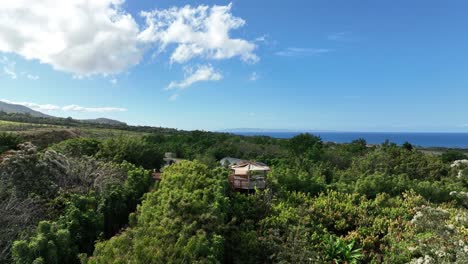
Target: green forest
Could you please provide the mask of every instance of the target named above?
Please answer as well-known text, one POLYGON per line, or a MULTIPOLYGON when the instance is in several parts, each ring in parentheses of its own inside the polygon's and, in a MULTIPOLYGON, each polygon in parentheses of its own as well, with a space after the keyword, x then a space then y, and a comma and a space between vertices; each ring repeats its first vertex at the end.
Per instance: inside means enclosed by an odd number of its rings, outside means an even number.
POLYGON ((445 150, 440 153, 427 153, 409 143, 398 145, 387 141, 377 145, 369 145, 361 138, 347 144, 324 143, 319 137, 309 134, 301 134, 290 139, 278 139, 260 136, 248 137, 229 134, 199 131, 183 131, 161 128, 84 124, 68 119, 48 120, 2 113, 0 125, 0 263, 80 263, 84 264, 129 263, 322 263, 339 264, 372 263, 468 263, 468 163, 466 154, 458 150, 445 150), (228 181, 230 170, 218 163, 224 156, 266 163, 271 169, 267 176, 268 188, 247 193, 234 191, 228 181), (184 160, 163 168, 160 182, 153 179, 152 172, 164 166, 164 156, 169 151, 184 160))

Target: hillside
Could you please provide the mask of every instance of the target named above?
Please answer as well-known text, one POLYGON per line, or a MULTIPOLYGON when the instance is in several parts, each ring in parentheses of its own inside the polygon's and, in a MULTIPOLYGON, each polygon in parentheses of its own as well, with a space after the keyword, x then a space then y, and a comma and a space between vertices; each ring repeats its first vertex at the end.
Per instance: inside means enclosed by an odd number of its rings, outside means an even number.
MULTIPOLYGON (((42 120, 42 122, 48 123, 52 122, 56 122, 56 121, 65 118, 56 117, 42 113, 25 106, 21 105, 8 103, 6 102, 0 101, 0 111, 8 114, 12 114, 29 115, 36 118, 45 118, 51 120, 42 120)), ((97 118, 95 119, 86 119, 82 120, 74 119, 76 121, 84 123, 97 124, 109 125, 118 126, 126 126, 127 124, 120 121, 107 118, 97 118)))
POLYGON ((98 118, 94 119, 91 119, 81 120, 82 122, 91 123, 101 124, 114 125, 128 125, 124 122, 122 122, 120 121, 107 118, 98 118))
POLYGON ((16 113, 24 114, 28 114, 34 117, 49 118, 51 118, 51 116, 42 113, 31 109, 27 107, 22 105, 12 104, 1 101, 0 102, 0 111, 3 112, 11 114, 18 114, 16 113))

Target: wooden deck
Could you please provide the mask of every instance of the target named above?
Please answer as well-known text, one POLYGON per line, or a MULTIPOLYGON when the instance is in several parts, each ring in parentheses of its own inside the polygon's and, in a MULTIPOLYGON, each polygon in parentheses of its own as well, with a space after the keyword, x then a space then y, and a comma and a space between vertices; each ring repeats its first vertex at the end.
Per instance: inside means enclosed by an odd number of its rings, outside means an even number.
POLYGON ((258 189, 265 189, 266 187, 266 182, 264 178, 263 177, 251 178, 249 179, 242 176, 234 175, 229 176, 229 180, 231 187, 235 190, 253 190, 257 188, 258 189))
POLYGON ((160 172, 153 172, 152 175, 153 180, 156 181, 161 181, 161 177, 162 173, 160 172))

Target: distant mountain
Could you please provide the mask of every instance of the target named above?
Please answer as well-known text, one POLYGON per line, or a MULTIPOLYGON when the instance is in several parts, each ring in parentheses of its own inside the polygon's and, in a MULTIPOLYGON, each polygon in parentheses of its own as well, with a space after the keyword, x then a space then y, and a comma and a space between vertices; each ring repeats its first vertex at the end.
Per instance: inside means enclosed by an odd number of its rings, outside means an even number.
MULTIPOLYGON (((33 117, 45 118, 62 119, 62 118, 51 116, 34 110, 25 106, 21 105, 13 104, 0 101, 0 112, 4 112, 10 114, 27 114, 33 117)), ((101 124, 110 125, 127 125, 126 123, 111 119, 105 118, 98 118, 96 119, 79 120, 75 119, 77 121, 85 123, 101 124)))
POLYGON ((37 111, 31 109, 27 107, 22 105, 12 104, 1 101, 0 102, 0 111, 8 113, 15 113, 28 114, 34 117, 48 118, 52 118, 52 116, 47 115, 37 111))
POLYGON ((127 125, 126 123, 119 121, 111 119, 105 118, 96 118, 98 119, 94 119, 80 120, 80 121, 88 123, 102 124, 111 125, 127 125))

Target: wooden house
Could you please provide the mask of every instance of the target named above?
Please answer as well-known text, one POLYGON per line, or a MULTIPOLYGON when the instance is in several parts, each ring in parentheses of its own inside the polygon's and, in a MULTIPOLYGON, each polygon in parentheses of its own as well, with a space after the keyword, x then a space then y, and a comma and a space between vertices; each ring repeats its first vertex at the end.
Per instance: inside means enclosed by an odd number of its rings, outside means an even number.
POLYGON ((247 191, 257 189, 266 189, 266 179, 267 175, 270 170, 268 166, 262 163, 256 162, 247 161, 230 167, 231 173, 229 177, 229 181, 231 186, 234 190, 243 191, 241 190, 247 191))

